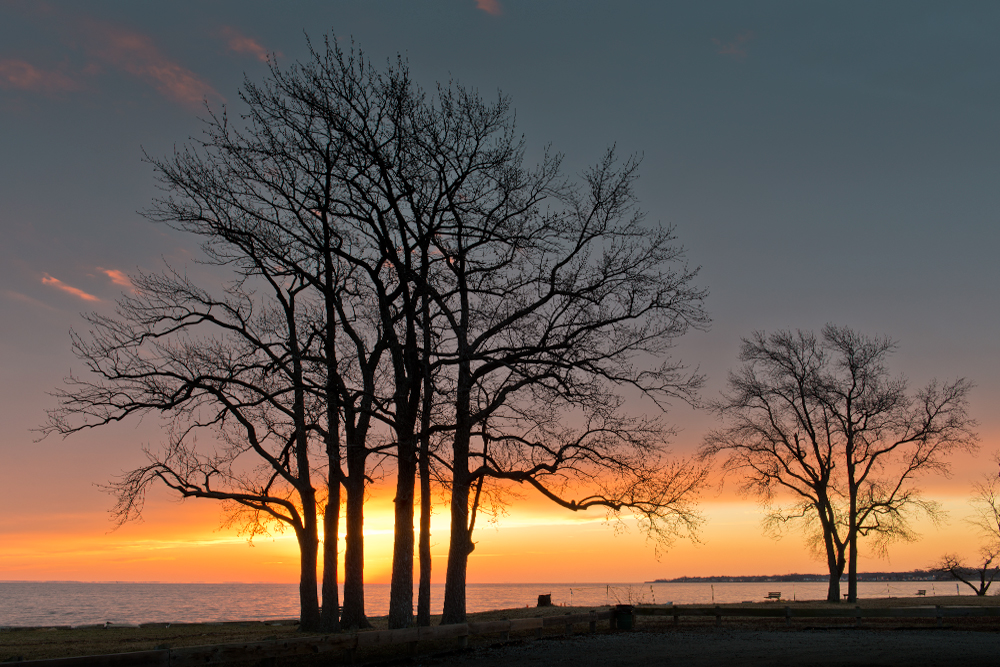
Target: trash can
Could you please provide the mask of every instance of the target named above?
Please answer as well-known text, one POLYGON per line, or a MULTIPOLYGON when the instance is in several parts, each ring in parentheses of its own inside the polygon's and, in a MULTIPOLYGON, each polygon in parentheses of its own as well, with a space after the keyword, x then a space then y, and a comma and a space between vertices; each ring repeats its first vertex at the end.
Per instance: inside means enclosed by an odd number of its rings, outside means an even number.
POLYGON ((619 604, 615 606, 614 614, 616 623, 617 630, 633 630, 633 605, 625 604, 619 604))

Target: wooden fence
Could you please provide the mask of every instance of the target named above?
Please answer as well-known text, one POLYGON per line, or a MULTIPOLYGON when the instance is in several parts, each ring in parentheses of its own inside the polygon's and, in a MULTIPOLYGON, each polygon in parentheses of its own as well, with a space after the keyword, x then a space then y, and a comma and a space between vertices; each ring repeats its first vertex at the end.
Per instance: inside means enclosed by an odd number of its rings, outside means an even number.
POLYGON ((873 608, 837 606, 827 607, 800 607, 772 605, 763 605, 752 607, 692 606, 675 607, 669 606, 635 606, 631 612, 638 616, 664 616, 673 617, 675 625, 679 625, 679 620, 681 616, 700 617, 715 617, 716 625, 721 625, 723 617, 766 618, 783 618, 789 626, 793 618, 843 618, 854 619, 859 626, 864 618, 917 618, 936 619, 938 626, 943 626, 943 618, 972 617, 987 617, 1000 616, 1000 607, 957 607, 931 606, 873 608))
POLYGON ((599 621, 610 621, 611 628, 631 629, 634 616, 672 616, 676 625, 682 617, 714 617, 717 625, 721 625, 723 617, 764 618, 783 618, 789 626, 793 618, 852 618, 859 626, 865 618, 917 618, 936 619, 937 625, 942 627, 944 618, 973 617, 1000 617, 1000 607, 949 607, 937 606, 881 608, 841 607, 793 607, 767 604, 753 607, 620 605, 616 608, 556 616, 477 622, 449 625, 300 637, 251 643, 185 647, 117 654, 25 661, 16 663, 24 667, 191 667, 197 665, 218 665, 234 662, 248 662, 336 652, 350 654, 359 649, 390 645, 408 645, 411 651, 416 649, 419 642, 453 640, 460 647, 466 646, 470 636, 496 635, 504 641, 513 633, 534 632, 540 639, 546 629, 558 628, 569 635, 575 625, 587 624, 589 632, 595 632, 599 621))
POLYGON ((442 640, 454 640, 459 647, 465 647, 470 636, 496 635, 505 641, 513 633, 534 632, 536 637, 541 637, 547 628, 557 628, 571 634, 573 626, 586 623, 590 632, 596 631, 598 621, 612 619, 613 611, 607 609, 590 612, 533 618, 502 620, 424 627, 336 634, 323 636, 311 636, 247 643, 173 648, 117 654, 23 661, 16 664, 25 667, 190 667, 197 665, 215 665, 233 662, 253 662, 270 659, 306 656, 335 652, 348 653, 369 647, 389 645, 408 645, 413 651, 419 642, 442 640))

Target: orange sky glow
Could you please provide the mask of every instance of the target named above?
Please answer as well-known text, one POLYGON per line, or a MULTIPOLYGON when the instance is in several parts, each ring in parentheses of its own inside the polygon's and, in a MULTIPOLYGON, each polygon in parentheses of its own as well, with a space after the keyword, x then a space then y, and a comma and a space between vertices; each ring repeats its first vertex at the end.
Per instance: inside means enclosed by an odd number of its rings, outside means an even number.
MULTIPOLYGON (((658 559, 652 546, 629 519, 617 531, 599 512, 572 514, 533 496, 517 501, 496 524, 484 520, 476 530, 477 547, 469 562, 470 583, 539 582, 632 582, 687 576, 811 573, 824 572, 824 562, 808 554, 801 534, 793 532, 778 540, 763 536, 760 524, 761 512, 755 503, 712 488, 705 495, 701 508, 706 519, 697 544, 680 539, 658 559)), ((295 582, 298 575, 297 549, 292 531, 254 539, 253 546, 231 529, 220 529, 220 506, 209 501, 177 501, 155 492, 141 521, 115 530, 105 515, 91 514, 50 515, 43 524, 15 526, 0 546, 0 580, 37 580, 204 582, 295 582)), ((928 495, 942 503, 950 518, 940 527, 925 521, 918 524, 919 542, 894 545, 888 561, 868 555, 862 558, 861 570, 905 570, 928 567, 945 552, 974 554, 978 540, 961 519, 968 514, 965 482, 939 480, 928 495)), ((391 565, 393 524, 390 487, 375 488, 366 510, 366 582, 388 583, 391 565)), ((442 583, 447 555, 447 509, 436 505, 432 533, 435 582, 442 583)))
MULTIPOLYGON (((428 96, 449 80, 479 91, 486 101, 509 95, 529 169, 552 147, 572 180, 610 148, 643 158, 635 196, 648 224, 672 224, 706 298, 712 327, 684 335, 672 353, 707 377, 702 399, 716 398, 739 363, 740 340, 755 331, 814 330, 830 322, 900 342, 888 365, 915 392, 935 378, 973 381, 968 414, 979 421, 980 453, 954 455, 951 477, 920 478, 918 486, 948 513, 940 525, 917 521, 918 542, 893 544, 887 561, 863 550, 860 569, 902 571, 932 566, 945 552, 973 558, 981 539, 966 522, 973 482, 997 471, 991 456, 1000 449, 1000 308, 997 301, 1000 191, 997 187, 1000 126, 996 122, 995 26, 1000 3, 924 8, 897 3, 804 3, 794 12, 752 3, 735 14, 706 3, 574 3, 572 13, 524 0, 466 0, 462 3, 414 3, 413 9, 388 12, 378 3, 296 3, 277 11, 267 3, 217 3, 0 2, 0 111, 6 127, 0 184, 0 425, 0 580, 216 582, 296 582, 298 551, 292 531, 248 541, 223 523, 221 506, 209 500, 180 501, 161 487, 150 492, 142 521, 115 529, 107 513, 115 501, 96 487, 146 463, 142 447, 159 448, 166 424, 156 415, 39 442, 39 432, 64 377, 95 379, 73 353, 70 328, 87 338, 81 311, 112 316, 117 300, 133 291, 128 275, 171 268, 210 290, 234 278, 228 268, 201 263, 200 239, 137 215, 164 194, 143 155, 158 161, 201 135, 206 113, 220 113, 226 100, 233 123, 247 109, 240 100, 240 83, 267 81, 269 61, 281 69, 310 58, 303 27, 317 48, 325 36, 363 52, 376 70, 401 55, 428 96)), ((625 583, 684 576, 823 573, 825 562, 809 553, 800 532, 774 539, 763 534, 759 504, 737 494, 736 480, 706 488, 699 502, 705 521, 696 543, 680 539, 659 556, 630 519, 617 531, 599 511, 574 514, 528 492, 496 523, 478 522, 469 582, 625 583)), ((366 505, 366 580, 389 582, 393 531, 393 480, 388 473, 366 505)), ((693 456, 716 419, 679 401, 664 418, 679 429, 672 447, 679 456, 693 456)), ((436 493, 433 529, 434 583, 443 583, 448 549, 448 507, 436 493)), ((625 409, 656 416, 652 403, 626 394, 625 409)))

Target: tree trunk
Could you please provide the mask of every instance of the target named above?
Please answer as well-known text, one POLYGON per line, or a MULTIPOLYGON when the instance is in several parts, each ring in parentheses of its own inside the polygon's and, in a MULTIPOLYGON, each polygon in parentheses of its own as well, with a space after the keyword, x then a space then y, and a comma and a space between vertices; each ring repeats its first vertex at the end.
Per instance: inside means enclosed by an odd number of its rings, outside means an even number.
POLYGON ((829 579, 827 602, 835 603, 839 603, 840 599, 840 574, 834 570, 830 570, 829 579))
POLYGON ((397 484, 395 501, 395 515, 393 561, 390 591, 390 604, 388 620, 388 627, 392 629, 410 627, 413 623, 413 576, 414 536, 414 498, 416 467, 416 450, 413 432, 414 421, 410 420, 408 424, 404 423, 397 433, 399 440, 397 448, 397 484))
POLYGON ((450 539, 446 578, 442 624, 466 623, 466 583, 468 558, 474 548, 469 529, 469 505, 470 485, 468 465, 469 461, 469 427, 466 422, 463 428, 457 429, 454 442, 452 492, 451 499, 451 522, 450 539))
MULTIPOLYGON (((419 575, 417 613, 417 625, 423 627, 429 626, 431 609, 430 599, 432 562, 430 549, 431 501, 430 461, 430 439, 431 411, 433 407, 433 383, 431 375, 430 360, 431 339, 429 298, 425 293, 422 297, 422 324, 423 350, 421 356, 423 389, 421 415, 419 464, 420 486, 419 565, 419 575)), ((427 266, 426 248, 424 249, 423 266, 427 266)))
POLYGON ((344 628, 366 628, 371 627, 366 617, 364 595, 364 537, 363 528, 365 481, 365 472, 367 453, 364 446, 348 441, 347 453, 348 475, 344 482, 346 493, 346 537, 344 595, 343 611, 340 625, 344 628))
POLYGON ((430 625, 430 615, 431 569, 430 536, 431 510, 429 468, 429 438, 422 438, 419 464, 420 474, 420 498, 419 561, 419 576, 417 614, 417 625, 425 627, 430 625))
POLYGON ((340 488, 339 475, 332 475, 329 482, 328 499, 324 515, 323 566, 322 589, 321 630, 325 632, 334 632, 339 631, 339 595, 337 583, 338 561, 338 544, 340 501, 340 488))
POLYGON ((848 540, 848 603, 855 603, 857 600, 857 572, 858 550, 858 536, 856 530, 852 530, 848 540))
MULTIPOLYGON (((300 612, 299 630, 306 632, 321 631, 321 618, 317 588, 318 542, 318 537, 315 520, 310 521, 306 512, 306 517, 305 526, 297 530, 297 535, 300 552, 300 580, 299 584, 300 612)), ((315 517, 315 507, 312 515, 315 517)))

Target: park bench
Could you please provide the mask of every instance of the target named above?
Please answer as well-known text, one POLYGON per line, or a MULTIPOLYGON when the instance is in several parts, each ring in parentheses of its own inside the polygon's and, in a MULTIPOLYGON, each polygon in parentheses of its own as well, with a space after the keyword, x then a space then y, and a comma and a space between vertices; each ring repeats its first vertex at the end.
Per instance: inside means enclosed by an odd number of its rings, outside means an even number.
POLYGON ((780 601, 781 597, 781 593, 779 592, 769 592, 766 597, 766 599, 780 601))
POLYGON ((916 593, 917 596, 926 596, 926 589, 918 589, 916 593))

